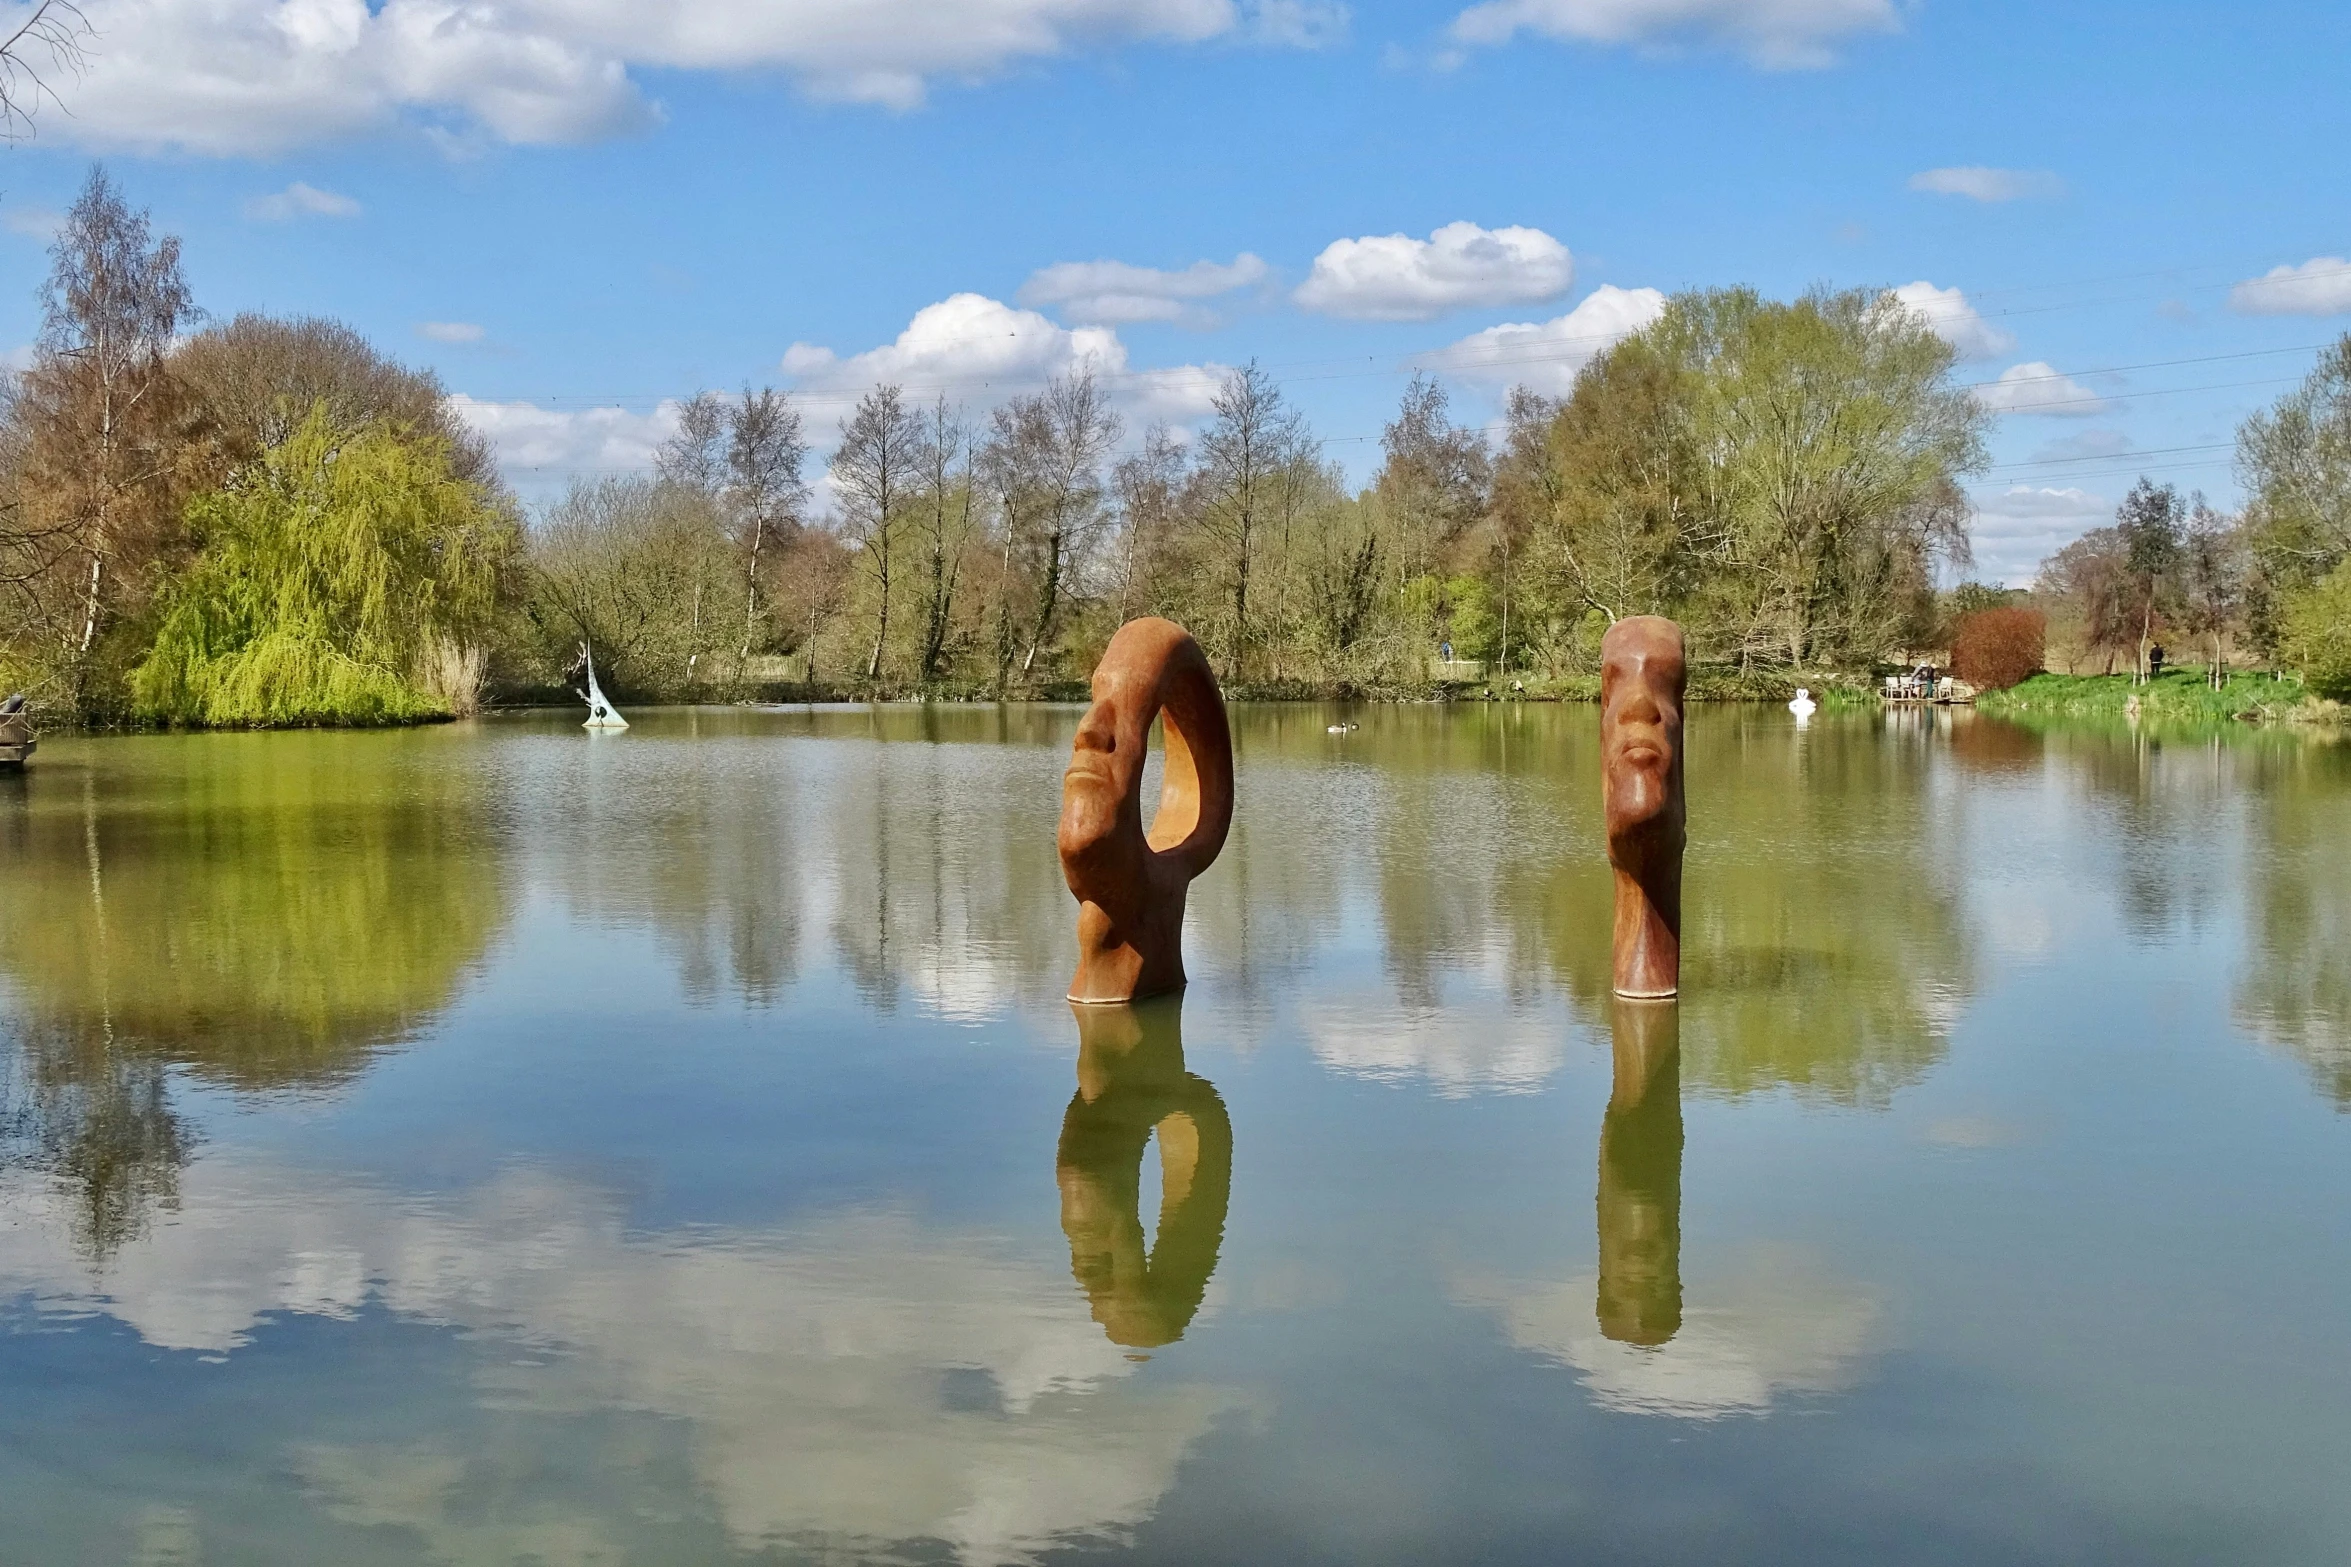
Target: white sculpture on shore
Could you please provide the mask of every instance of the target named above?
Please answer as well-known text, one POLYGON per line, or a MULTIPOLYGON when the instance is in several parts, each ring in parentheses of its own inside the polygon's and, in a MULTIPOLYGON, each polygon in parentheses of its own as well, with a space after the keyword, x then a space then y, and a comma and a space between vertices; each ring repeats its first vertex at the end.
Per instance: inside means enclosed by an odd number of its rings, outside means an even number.
POLYGON ((1817 709, 1818 704, 1813 700, 1807 688, 1799 687, 1793 700, 1786 706, 1794 714, 1800 726, 1807 722, 1811 716, 1817 709))
POLYGON ((588 705, 590 714, 583 727, 600 730, 623 730, 629 727, 628 722, 606 700, 597 682, 590 648, 584 641, 581 647, 582 660, 585 667, 587 687, 584 692, 576 692, 588 705))

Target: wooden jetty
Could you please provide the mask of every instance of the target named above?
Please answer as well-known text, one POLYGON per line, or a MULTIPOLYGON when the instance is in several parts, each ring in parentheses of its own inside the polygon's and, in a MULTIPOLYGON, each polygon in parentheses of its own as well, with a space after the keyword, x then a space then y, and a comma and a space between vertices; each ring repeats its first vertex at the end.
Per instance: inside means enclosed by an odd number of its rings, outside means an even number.
POLYGON ((1880 695, 1886 705, 1972 705, 1976 695, 1975 686, 1922 664, 1914 670, 1885 676, 1880 695))
POLYGON ((0 770, 20 770, 37 749, 37 741, 26 712, 26 700, 20 692, 0 702, 0 770))

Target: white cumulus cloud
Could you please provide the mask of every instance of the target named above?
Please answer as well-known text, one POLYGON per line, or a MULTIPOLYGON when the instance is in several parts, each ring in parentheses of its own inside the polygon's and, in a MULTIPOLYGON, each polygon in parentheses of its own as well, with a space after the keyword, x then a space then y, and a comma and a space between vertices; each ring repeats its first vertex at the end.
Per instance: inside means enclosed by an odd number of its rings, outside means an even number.
POLYGON ((1040 313, 967 291, 921 309, 894 341, 845 357, 826 347, 795 342, 782 358, 781 367, 812 405, 842 404, 878 383, 895 383, 917 402, 941 395, 981 407, 1042 386, 1050 379, 1090 366, 1131 420, 1183 423, 1203 417, 1225 369, 1208 364, 1131 371, 1126 347, 1108 326, 1063 327, 1040 313))
POLYGON ((2321 256, 2299 265, 2279 265, 2259 278, 2242 281, 2232 289, 2229 303, 2234 311, 2251 314, 2333 315, 2351 312, 2351 261, 2341 257, 2321 256))
POLYGON ((2112 411, 2116 403, 2043 362, 2025 362, 2003 371, 1996 381, 1976 386, 1976 395, 1982 403, 1996 413, 2026 413, 2056 417, 2088 417, 2112 411))
POLYGON ((2081 535, 2113 521, 2113 503, 2077 486, 2054 487, 2016 484, 2001 493, 1974 493, 1975 515, 1971 529, 1977 572, 1986 579, 2014 587, 2030 586, 2043 560, 2081 535))
POLYGON ((1909 189, 1922 192, 1961 196, 1981 202, 1996 203, 2036 197, 2053 197, 2064 193, 2063 179, 2048 171, 2022 170, 1975 166, 1954 166, 1921 171, 1908 180, 1909 189))
POLYGON ((283 222, 303 217, 349 218, 359 216, 362 205, 353 198, 295 181, 282 191, 246 200, 243 207, 246 216, 257 221, 283 222))
POLYGON ((1688 43, 1732 49, 1766 69, 1816 69, 1835 63, 1834 44, 1858 34, 1898 32, 1902 18, 1894 0, 1486 0, 1459 13, 1450 29, 1452 38, 1464 45, 1499 45, 1524 32, 1566 41, 1662 48, 1688 43))
POLYGON ((428 321, 419 324, 418 332, 429 340, 450 344, 468 344, 481 341, 485 334, 485 329, 477 323, 461 322, 428 321))
POLYGON ((1424 320, 1458 309, 1532 303, 1559 297, 1572 287, 1574 271, 1569 248, 1542 230, 1516 226, 1490 230, 1464 220, 1439 227, 1425 241, 1401 234, 1336 240, 1323 250, 1293 298, 1306 309, 1351 319, 1424 320))
POLYGON ((659 116, 631 72, 647 69, 778 72, 813 97, 905 108, 919 104, 935 82, 978 80, 1023 62, 1129 42, 1196 43, 1223 35, 1283 46, 1327 41, 1345 22, 1344 8, 1302 0, 1263 0, 1245 8, 1226 0, 999 0, 944 6, 921 0, 675 0, 654 7, 618 0, 208 0, 88 0, 84 8, 102 43, 85 78, 70 89, 59 133, 92 145, 244 156, 405 126, 459 141, 568 144, 643 128, 659 116))
POLYGON ((1962 359, 1973 360, 1996 358, 2015 348, 2014 335, 1985 321, 1957 287, 1939 288, 1927 280, 1911 282, 1891 291, 1896 299, 1925 318, 1932 330, 1950 344, 1962 359))
POLYGON ((1654 322, 1665 308, 1665 295, 1653 288, 1624 289, 1603 284, 1568 313, 1546 322, 1503 324, 1474 333, 1421 361, 1428 367, 1471 381, 1497 386, 1518 385, 1552 396, 1566 395, 1583 366, 1616 342, 1654 322))
POLYGON ((1198 302, 1260 284, 1270 271, 1263 259, 1245 251, 1228 264, 1202 260, 1180 270, 1163 270, 1109 260, 1055 263, 1038 271, 1025 282, 1017 295, 1020 304, 1056 308, 1066 320, 1092 325, 1147 321, 1201 320, 1205 315, 1198 302))
POLYGON ((500 463, 510 474, 566 476, 579 473, 644 471, 650 469, 656 446, 676 430, 678 403, 667 399, 650 414, 637 414, 616 406, 572 410, 550 409, 525 401, 504 402, 480 400, 459 392, 447 400, 452 413, 490 441, 500 463))

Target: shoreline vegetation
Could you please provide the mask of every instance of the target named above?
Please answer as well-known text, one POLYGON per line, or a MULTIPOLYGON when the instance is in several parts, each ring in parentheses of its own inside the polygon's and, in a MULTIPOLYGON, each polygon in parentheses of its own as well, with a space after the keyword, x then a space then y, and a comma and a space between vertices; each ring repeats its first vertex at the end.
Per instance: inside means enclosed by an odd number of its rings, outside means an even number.
POLYGON ((2170 670, 2142 684, 2127 676, 2072 676, 2043 672, 2007 690, 1982 693, 1975 702, 1979 711, 2002 717, 2069 718, 2180 723, 2266 722, 2340 724, 2351 718, 2344 703, 2314 695, 2298 677, 2233 673, 2216 689, 2207 670, 2170 670))
POLYGON ((1738 287, 1681 292, 1574 372, 1510 391, 1498 425, 1458 419, 1440 382, 1415 375, 1381 436, 1377 471, 1355 486, 1277 383, 1253 362, 1227 373, 1186 427, 1130 425, 1122 378, 1083 363, 1039 388, 973 408, 875 384, 832 429, 811 430, 792 391, 753 386, 663 405, 670 426, 647 475, 581 480, 548 505, 525 506, 436 377, 395 362, 346 325, 318 318, 204 317, 181 272, 180 251, 95 168, 53 243, 39 341, 0 405, 0 691, 25 689, 46 726, 87 729, 377 726, 570 698, 585 645, 616 705, 823 699, 1073 699, 1119 624, 1154 613, 1188 626, 1234 700, 1595 700, 1601 635, 1622 616, 1660 613, 1681 622, 1692 654, 1691 700, 1784 702, 1803 685, 1827 708, 1875 705, 1883 672, 1929 662, 1974 685, 1987 713, 2125 715, 2133 669, 2140 712, 2225 719, 2335 717, 2351 694, 2351 334, 2238 436, 2248 502, 2235 516, 2142 478, 2115 518, 2052 556, 2030 591, 1973 582, 1967 479, 1987 472, 1992 415, 1931 320, 1883 288, 1818 289, 1784 302, 1738 287), (2171 675, 2145 685, 2163 643, 2204 662, 2294 677, 2230 675, 2208 700, 2171 675))

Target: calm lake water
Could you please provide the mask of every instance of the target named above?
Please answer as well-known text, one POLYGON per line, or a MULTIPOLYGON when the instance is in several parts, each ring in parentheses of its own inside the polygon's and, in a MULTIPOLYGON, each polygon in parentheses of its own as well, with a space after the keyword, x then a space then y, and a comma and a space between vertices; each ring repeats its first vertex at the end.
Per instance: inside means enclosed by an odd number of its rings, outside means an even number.
POLYGON ((1684 1000, 1620 1013, 1610 998, 1592 708, 1370 708, 1344 737, 1318 707, 1236 709, 1240 814, 1223 858, 1193 892, 1181 1004, 1079 1018, 1061 1001, 1075 949, 1052 839, 1074 708, 641 713, 627 735, 588 737, 564 714, 407 732, 49 740, 24 779, 0 778, 0 1562, 284 1563, 1138 1560, 1173 1563, 2332 1563, 2351 1547, 2351 745, 2270 732, 2187 738, 2022 729, 1967 715, 1825 716, 1802 733, 1777 709, 1694 712, 1684 1000))

